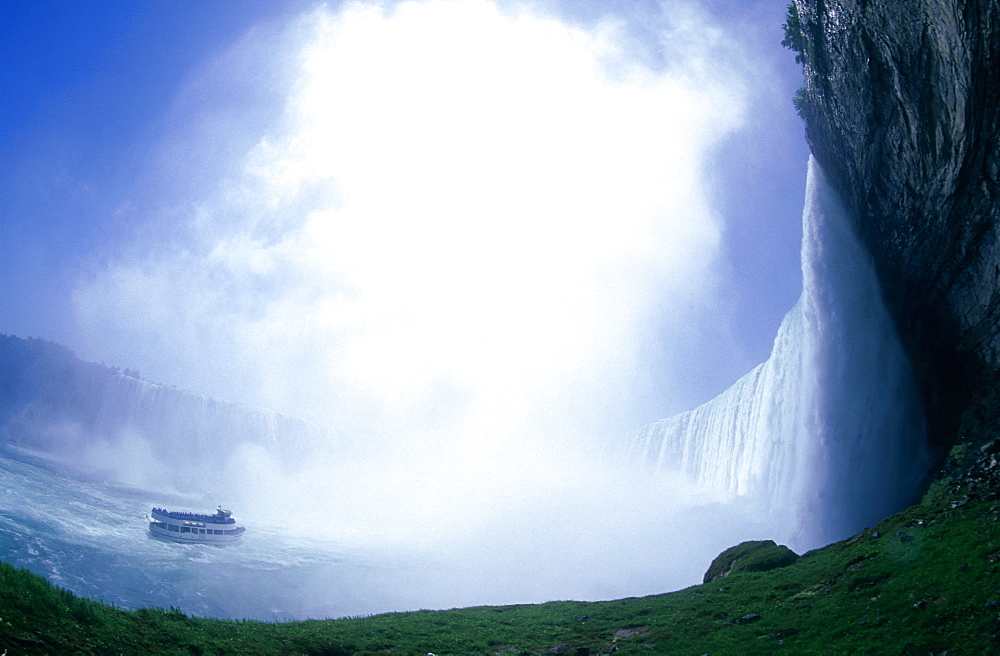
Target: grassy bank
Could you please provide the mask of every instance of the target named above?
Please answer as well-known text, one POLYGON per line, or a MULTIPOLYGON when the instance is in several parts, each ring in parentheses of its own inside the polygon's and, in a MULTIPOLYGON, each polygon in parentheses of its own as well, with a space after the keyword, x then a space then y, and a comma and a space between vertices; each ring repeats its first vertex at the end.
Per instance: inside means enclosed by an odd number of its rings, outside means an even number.
POLYGON ((1000 447, 960 445, 953 452, 950 474, 932 487, 923 502, 847 540, 806 554, 793 565, 769 572, 737 574, 710 584, 658 596, 592 603, 570 602, 388 614, 356 619, 280 623, 240 622, 190 618, 178 610, 145 609, 128 612, 77 597, 24 570, 0 564, 0 648, 10 654, 378 654, 600 654, 880 654, 1000 654, 1000 543, 998 491, 1000 447))

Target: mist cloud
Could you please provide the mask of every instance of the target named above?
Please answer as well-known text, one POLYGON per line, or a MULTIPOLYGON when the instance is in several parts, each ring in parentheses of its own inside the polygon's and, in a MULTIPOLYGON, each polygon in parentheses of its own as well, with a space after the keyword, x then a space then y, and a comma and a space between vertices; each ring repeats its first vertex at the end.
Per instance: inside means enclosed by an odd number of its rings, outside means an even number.
MULTIPOLYGON (((625 22, 569 23, 525 5, 472 1, 432 0, 391 4, 360 3, 314 9, 289 26, 256 32, 192 79, 175 101, 176 128, 152 157, 155 188, 129 203, 137 234, 80 285, 74 300, 86 356, 138 369, 150 380, 317 420, 349 438, 288 467, 260 445, 243 444, 207 483, 239 505, 241 516, 265 524, 270 516, 310 526, 322 515, 338 539, 432 549, 452 573, 424 586, 419 604, 476 603, 653 592, 697 581, 706 560, 737 536, 767 536, 766 518, 664 479, 597 462, 593 444, 685 408, 675 404, 699 373, 686 368, 687 352, 719 348, 731 323, 722 301, 729 282, 712 168, 721 144, 745 125, 755 76, 736 55, 740 42, 691 6, 672 3, 651 19, 657 37, 640 39, 625 22), (498 573, 484 599, 468 583, 486 571, 498 573), (235 111, 232 95, 248 98, 246 109, 235 111)), ((143 436, 129 436, 107 446, 142 445, 143 436)))
MULTIPOLYGON (((720 141, 740 127, 747 106, 746 80, 723 56, 727 36, 691 8, 664 16, 659 63, 636 57, 635 43, 624 25, 608 19, 589 27, 572 26, 524 7, 441 0, 393 5, 351 4, 338 11, 323 6, 300 18, 280 39, 285 96, 262 123, 264 96, 256 96, 244 130, 259 133, 249 151, 212 158, 213 140, 204 139, 204 126, 217 124, 209 107, 199 128, 172 138, 196 150, 201 180, 173 188, 171 199, 142 199, 155 243, 138 239, 79 287, 75 298, 79 324, 94 357, 139 368, 147 378, 319 420, 340 428, 493 444, 545 434, 603 434, 662 416, 671 392, 690 372, 671 370, 671 349, 686 348, 716 311, 711 300, 725 283, 720 257, 722 224, 709 193, 708 166, 720 141)), ((217 78, 249 75, 237 52, 211 71, 217 78)), ((186 166, 168 143, 162 171, 186 166)), ((264 37, 239 52, 275 46, 264 37)))

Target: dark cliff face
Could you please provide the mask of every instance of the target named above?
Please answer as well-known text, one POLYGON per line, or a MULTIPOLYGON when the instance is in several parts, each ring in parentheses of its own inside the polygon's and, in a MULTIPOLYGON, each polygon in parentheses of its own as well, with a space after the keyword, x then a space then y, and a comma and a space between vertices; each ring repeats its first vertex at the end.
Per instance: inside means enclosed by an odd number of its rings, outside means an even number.
POLYGON ((995 409, 1000 370, 1000 210, 997 203, 1000 174, 1000 0, 794 0, 798 16, 798 47, 804 60, 805 98, 800 101, 811 148, 841 193, 856 222, 859 235, 873 256, 887 302, 914 364, 927 412, 932 443, 939 448, 947 447, 959 416, 974 403, 995 409))

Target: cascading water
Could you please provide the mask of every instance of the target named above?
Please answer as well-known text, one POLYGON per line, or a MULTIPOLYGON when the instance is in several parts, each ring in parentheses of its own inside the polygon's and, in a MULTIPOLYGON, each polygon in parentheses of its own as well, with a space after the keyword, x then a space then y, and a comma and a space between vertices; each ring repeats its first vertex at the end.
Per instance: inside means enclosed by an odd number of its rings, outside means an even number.
POLYGON ((312 421, 263 409, 253 408, 117 374, 106 384, 97 415, 95 434, 113 442, 123 440, 140 441, 158 463, 170 469, 170 481, 190 489, 205 490, 204 480, 220 477, 238 454, 249 449, 261 450, 267 454, 269 461, 281 466, 296 466, 321 448, 336 444, 336 436, 329 430, 312 421))
POLYGON ((232 501, 232 492, 246 486, 256 464, 264 463, 277 473, 287 472, 320 453, 329 454, 344 444, 339 434, 312 421, 259 408, 253 408, 146 381, 99 365, 80 362, 70 353, 55 346, 7 338, 6 375, 11 388, 5 396, 6 407, 0 408, 0 440, 49 456, 84 473, 102 475, 118 482, 163 490, 183 490, 190 493, 221 494, 232 501))
POLYGON ((803 218, 803 295, 781 324, 770 358, 714 399, 694 409, 660 421, 641 430, 626 446, 628 457, 648 459, 659 472, 678 473, 698 487, 758 503, 769 514, 786 517, 787 535, 781 537, 798 549, 811 548, 844 537, 896 511, 910 501, 930 462, 924 443, 923 419, 909 364, 883 302, 870 258, 853 233, 847 214, 816 161, 810 160, 803 218))

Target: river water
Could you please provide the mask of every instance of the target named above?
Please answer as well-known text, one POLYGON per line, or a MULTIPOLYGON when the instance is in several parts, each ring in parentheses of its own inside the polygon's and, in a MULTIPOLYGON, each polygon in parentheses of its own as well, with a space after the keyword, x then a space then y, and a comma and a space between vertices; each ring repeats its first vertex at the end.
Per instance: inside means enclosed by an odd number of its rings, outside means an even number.
POLYGON ((363 552, 346 544, 303 536, 290 536, 277 525, 249 517, 251 526, 241 543, 223 546, 180 544, 158 540, 149 535, 144 514, 154 505, 209 510, 200 506, 197 499, 165 496, 103 482, 80 479, 51 462, 23 451, 0 451, 0 553, 7 563, 26 568, 75 593, 126 608, 148 606, 181 608, 184 612, 201 616, 278 620, 346 616, 420 607, 420 601, 392 581, 421 572, 424 576, 436 567, 431 559, 407 560, 366 547, 363 552))

